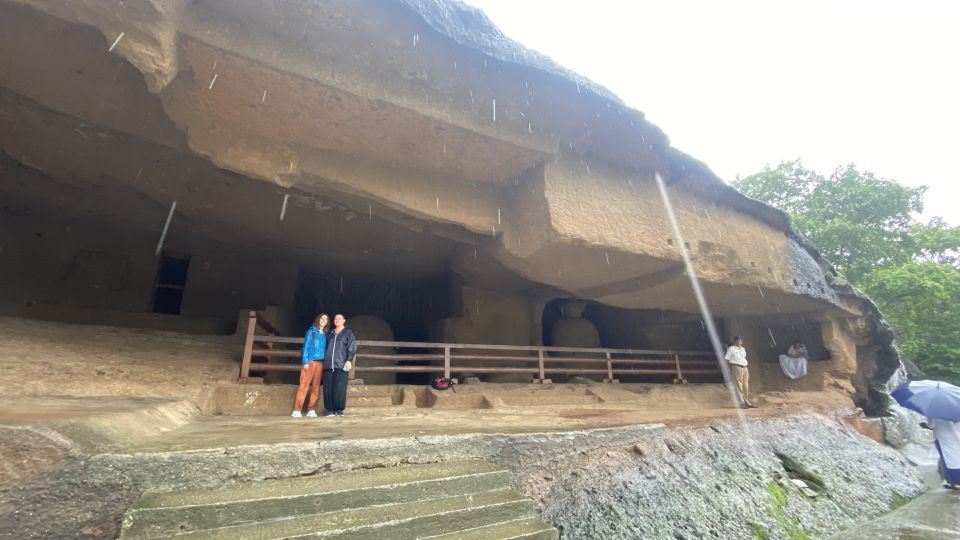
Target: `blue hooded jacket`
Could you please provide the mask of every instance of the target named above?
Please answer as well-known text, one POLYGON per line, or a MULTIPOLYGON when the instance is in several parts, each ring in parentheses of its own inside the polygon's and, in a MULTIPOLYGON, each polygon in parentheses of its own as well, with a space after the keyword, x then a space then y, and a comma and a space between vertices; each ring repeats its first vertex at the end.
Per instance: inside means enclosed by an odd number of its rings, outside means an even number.
POLYGON ((314 326, 312 326, 306 331, 304 344, 301 356, 301 361, 304 366, 313 360, 323 361, 326 348, 326 337, 325 333, 314 326))

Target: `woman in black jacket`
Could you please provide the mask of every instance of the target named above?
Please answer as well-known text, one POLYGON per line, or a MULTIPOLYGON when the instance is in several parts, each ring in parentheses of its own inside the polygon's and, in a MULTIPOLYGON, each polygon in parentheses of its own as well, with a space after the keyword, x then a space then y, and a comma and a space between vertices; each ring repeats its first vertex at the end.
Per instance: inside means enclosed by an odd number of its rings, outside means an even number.
POLYGON ((334 319, 334 328, 327 333, 326 348, 323 366, 325 373, 323 380, 323 398, 327 416, 344 416, 349 372, 352 368, 357 349, 354 335, 350 329, 345 326, 346 320, 343 314, 335 314, 334 319))

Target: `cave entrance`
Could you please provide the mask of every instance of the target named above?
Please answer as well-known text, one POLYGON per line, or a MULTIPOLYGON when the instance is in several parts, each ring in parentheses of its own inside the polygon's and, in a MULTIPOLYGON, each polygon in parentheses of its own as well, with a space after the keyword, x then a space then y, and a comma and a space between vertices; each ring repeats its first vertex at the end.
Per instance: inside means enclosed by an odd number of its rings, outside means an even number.
MULTIPOLYGON (((655 309, 630 309, 618 308, 591 301, 558 298, 546 303, 542 318, 542 337, 544 345, 553 346, 586 347, 711 352, 712 348, 707 330, 699 314, 655 309)), ((626 375, 620 377, 622 382, 672 382, 673 376, 645 375, 626 375)), ((688 376, 689 382, 719 382, 717 376, 688 376)), ((721 319, 714 319, 717 330, 723 335, 725 326, 721 319)))
MULTIPOLYGON (((451 315, 450 291, 452 275, 443 273, 431 275, 392 273, 387 268, 379 269, 343 268, 339 271, 308 269, 300 270, 295 297, 297 327, 307 328, 318 313, 325 312, 332 318, 335 313, 343 313, 358 340, 424 342, 430 340, 431 330, 440 320, 451 315)), ((369 383, 428 384, 430 379, 429 374, 412 373, 363 375, 369 383)), ((421 354, 429 351, 405 348, 398 350, 388 347, 374 349, 367 346, 364 352, 384 354, 421 354)), ((398 365, 421 365, 422 361, 400 361, 398 365)))

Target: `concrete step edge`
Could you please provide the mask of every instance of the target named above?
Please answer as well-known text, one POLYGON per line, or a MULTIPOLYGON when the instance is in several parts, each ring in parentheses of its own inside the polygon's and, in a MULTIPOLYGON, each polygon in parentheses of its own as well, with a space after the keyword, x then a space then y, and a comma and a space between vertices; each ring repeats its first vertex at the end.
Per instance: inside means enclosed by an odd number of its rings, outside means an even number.
POLYGON ((256 496, 262 491, 265 483, 276 485, 285 484, 291 489, 300 488, 297 492, 289 497, 306 495, 312 493, 332 493, 359 490, 372 487, 389 486, 397 486, 443 478, 454 479, 478 475, 510 473, 507 469, 481 461, 465 461, 381 468, 296 478, 232 484, 218 490, 184 490, 169 492, 157 492, 144 494, 130 510, 141 510, 151 508, 168 508, 202 506, 232 502, 263 500, 285 496, 256 496), (191 496, 195 496, 198 501, 190 504, 162 504, 191 496), (350 487, 337 489, 335 484, 347 478, 352 480, 350 487), (411 474, 410 480, 397 479, 391 477, 401 473, 411 474), (246 493, 251 496, 242 497, 246 493))
MULTIPOLYGON (((443 530, 442 534, 453 534, 456 539, 461 526, 465 530, 475 529, 479 527, 478 523, 485 523, 492 525, 502 523, 503 512, 507 512, 506 521, 512 521, 523 516, 534 516, 532 501, 521 498, 517 500, 463 509, 454 511, 411 517, 411 518, 332 532, 323 536, 343 540, 367 540, 377 538, 388 538, 392 540, 419 540, 426 535, 411 532, 427 524, 433 528, 443 530)), ((302 535, 295 538, 304 538, 310 535, 302 535)))
MULTIPOLYGON (((372 530, 386 526, 397 526, 420 518, 454 515, 466 512, 509 505, 516 505, 533 513, 532 501, 521 497, 514 490, 504 489, 472 495, 462 495, 429 501, 433 505, 425 507, 423 501, 369 507, 357 510, 343 511, 284 519, 271 520, 255 523, 215 528, 172 536, 182 540, 228 540, 251 537, 266 539, 278 538, 299 538, 314 537, 321 533, 325 538, 360 530, 372 530), (340 523, 322 523, 331 518, 339 518, 340 523), (380 522, 379 517, 387 518, 380 522), (352 523, 346 518, 353 518, 352 523)), ((171 536, 126 536, 121 533, 121 540, 163 538, 171 536)))
POLYGON ((438 478, 399 486, 389 485, 366 488, 360 490, 317 493, 313 494, 260 499, 202 506, 149 508, 129 511, 124 517, 123 529, 128 535, 152 537, 233 526, 312 515, 330 514, 353 511, 371 507, 383 507, 400 504, 423 503, 452 497, 476 495, 510 488, 510 476, 506 471, 459 477, 452 483, 449 478, 438 478))
POLYGON ((558 538, 560 532, 553 526, 537 517, 519 519, 465 529, 452 533, 443 533, 438 535, 422 537, 418 540, 516 540, 531 538, 558 538))

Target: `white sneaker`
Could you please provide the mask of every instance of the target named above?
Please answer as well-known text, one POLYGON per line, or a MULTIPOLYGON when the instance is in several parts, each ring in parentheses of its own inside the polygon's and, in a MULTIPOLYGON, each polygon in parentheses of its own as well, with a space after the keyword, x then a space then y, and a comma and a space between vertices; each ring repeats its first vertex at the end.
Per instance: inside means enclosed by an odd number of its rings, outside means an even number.
POLYGON ((292 412, 291 417, 298 418, 302 417, 302 415, 300 411, 298 410, 296 410, 292 412))
POLYGON ((306 415, 306 417, 315 418, 317 417, 316 411, 314 410, 309 410, 306 415))

